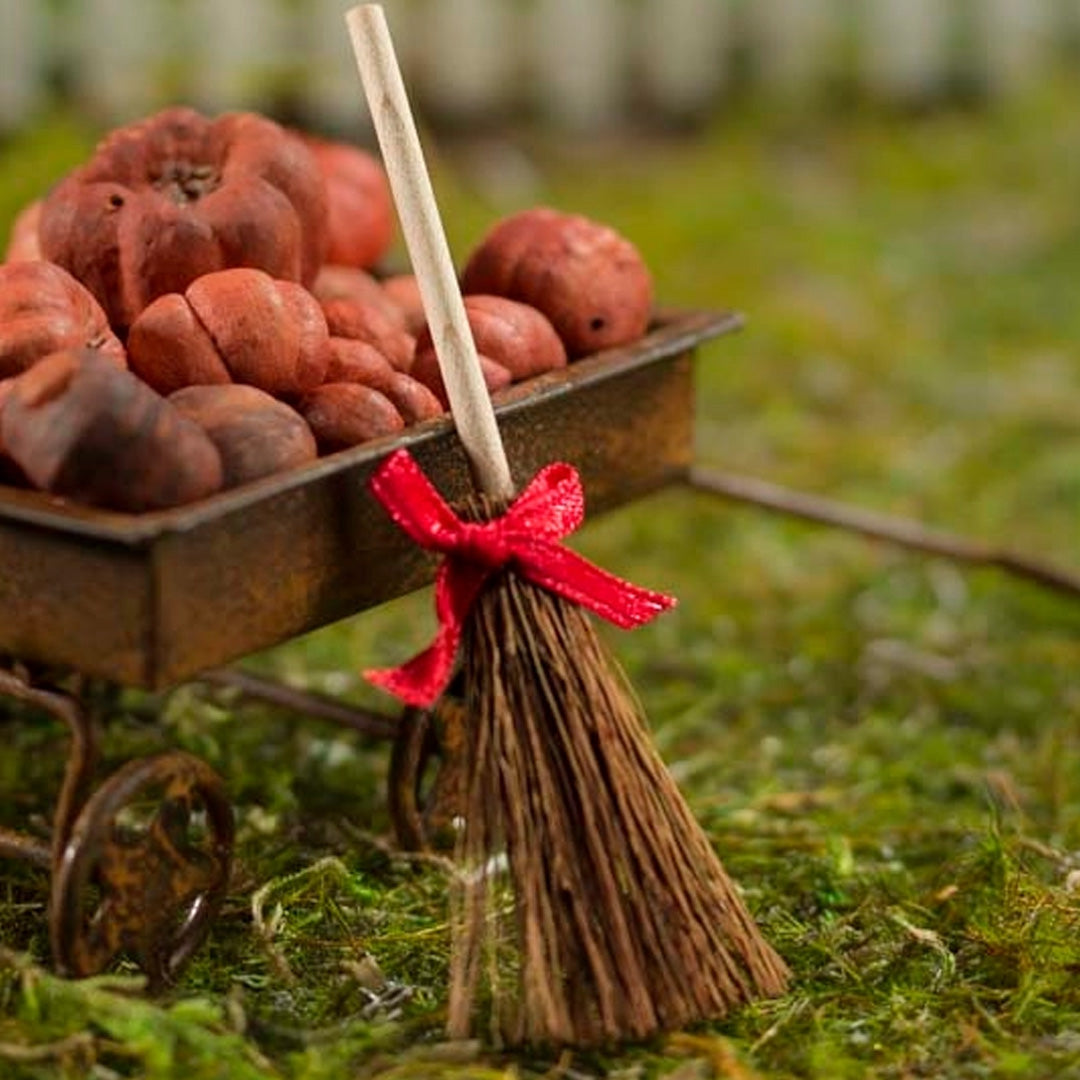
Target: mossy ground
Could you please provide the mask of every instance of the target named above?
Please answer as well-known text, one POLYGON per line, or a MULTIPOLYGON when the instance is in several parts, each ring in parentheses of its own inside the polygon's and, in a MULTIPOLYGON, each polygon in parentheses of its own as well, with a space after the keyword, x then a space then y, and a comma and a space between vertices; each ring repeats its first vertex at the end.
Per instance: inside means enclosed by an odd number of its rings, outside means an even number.
MULTIPOLYGON (((8 863, 0 879, 0 1077, 304 1078, 457 1076, 646 1077, 1080 1077, 1080 605, 1022 583, 674 490, 589 525, 578 546, 607 567, 682 597, 679 610, 641 632, 610 638, 646 706, 662 751, 767 933, 795 970, 791 993, 699 1031, 604 1055, 509 1056, 439 1041, 448 945, 443 867, 396 856, 384 846, 386 746, 194 686, 157 700, 125 694, 108 723, 106 768, 159 747, 188 747, 225 776, 238 812, 239 862, 224 915, 177 989, 159 1001, 133 994, 130 968, 77 985, 46 972, 45 875, 8 863)), ((699 138, 577 147, 488 143, 448 149, 436 177, 455 250, 463 252, 498 213, 544 200, 606 219, 639 241, 666 301, 747 311, 748 330, 703 350, 700 363, 700 460, 894 512, 1079 567, 1080 485, 1080 115, 1075 84, 1048 90, 1010 110, 834 117, 738 113, 699 138)), ((430 631, 429 597, 421 593, 251 660, 254 665, 302 684, 373 702, 356 669, 406 656, 430 631)), ((51 723, 23 714, 5 720, 0 822, 43 828, 58 781, 66 740, 51 723)), ((3 147, 3 219, 85 151, 88 135, 59 121, 3 147)))

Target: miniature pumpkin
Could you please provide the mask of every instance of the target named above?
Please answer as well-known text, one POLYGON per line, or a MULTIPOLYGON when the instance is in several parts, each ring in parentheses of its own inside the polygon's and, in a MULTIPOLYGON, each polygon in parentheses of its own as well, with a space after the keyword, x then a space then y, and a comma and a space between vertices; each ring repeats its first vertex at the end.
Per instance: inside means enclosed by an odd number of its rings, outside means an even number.
POLYGON ((316 299, 295 282, 275 280, 261 270, 237 268, 205 275, 190 284, 183 295, 171 294, 157 298, 133 323, 127 340, 131 369, 160 393, 169 394, 186 386, 235 382, 254 386, 274 395, 298 395, 322 383, 329 358, 329 344, 326 321, 316 299))
POLYGON ((406 330, 415 336, 419 334, 426 323, 426 315, 417 279, 414 274, 399 274, 388 277, 381 282, 382 291, 402 313, 406 330))
POLYGON ((369 343, 341 338, 331 337, 331 357, 324 383, 358 383, 379 391, 391 401, 406 424, 416 423, 442 415, 445 410, 435 394, 410 374, 398 370, 369 343))
POLYGON ((134 512, 172 507, 204 497, 221 488, 223 476, 220 455, 209 437, 131 373, 116 366, 97 351, 72 349, 52 354, 21 375, 13 384, 0 417, 0 436, 7 453, 19 465, 34 486, 71 499, 117 510, 134 512))
POLYGON ((328 243, 326 262, 360 268, 373 267, 387 251, 393 239, 395 211, 387 176, 380 162, 373 156, 360 148, 343 143, 305 136, 305 142, 317 160, 326 186, 328 210, 328 243))
POLYGON ((42 257, 38 231, 42 205, 41 200, 36 200, 25 207, 19 212, 14 220, 4 258, 4 262, 23 261, 40 261, 42 257))
POLYGON ((47 258, 64 266, 100 300, 114 326, 126 329, 149 303, 159 296, 183 291, 194 279, 213 271, 240 266, 261 268, 278 279, 311 282, 323 261, 326 239, 326 192, 319 165, 302 140, 268 119, 252 113, 230 113, 211 120, 188 108, 174 107, 112 133, 101 142, 90 161, 64 178, 44 200, 39 225, 40 247, 47 258))
POLYGON ((544 207, 524 211, 502 220, 490 231, 470 257, 462 275, 462 289, 467 293, 488 293, 522 301, 539 309, 551 321, 572 358, 633 341, 645 333, 651 313, 653 294, 650 274, 635 246, 613 229, 580 215, 568 214, 544 207))
POLYGON ((369 304, 378 308, 395 328, 412 333, 408 326, 406 313, 384 289, 383 284, 367 271, 361 268, 327 263, 320 270, 310 290, 321 303, 342 299, 361 304, 369 304))
POLYGON ((225 487, 230 488, 287 469, 308 463, 317 457, 317 445, 311 430, 300 414, 286 404, 251 386, 231 385, 190 386, 169 396, 168 401, 181 415, 194 422, 209 436, 221 455, 225 487))
POLYGON ((333 451, 357 445, 375 438, 398 433, 405 427, 405 421, 391 400, 379 391, 358 383, 329 383, 315 389, 300 400, 298 407, 314 434, 321 448, 326 451, 333 451))
MULTIPOLYGON (((410 372, 415 379, 430 390, 444 408, 449 409, 450 405, 434 348, 429 346, 417 353, 416 360, 410 372)), ((514 380, 510 371, 500 363, 482 353, 477 353, 483 379, 490 395, 511 385, 514 380)))
POLYGON ((62 268, 51 263, 39 261, 19 261, 0 265, 0 378, 19 374, 46 355, 62 349, 83 347, 96 348, 117 366, 127 366, 123 346, 110 329, 104 312, 93 296, 62 268))
MULTIPOLYGON (((566 367, 567 353, 557 333, 546 317, 533 307, 498 296, 468 295, 464 299, 466 313, 489 391, 500 389, 509 383, 523 380, 550 370, 566 367)), ((446 393, 429 328, 419 335, 410 374, 430 389, 443 404, 447 404, 446 393)))
POLYGON ((331 336, 366 342, 372 345, 399 370, 408 371, 411 366, 415 347, 415 337, 400 328, 400 324, 383 312, 380 305, 366 302, 353 298, 340 297, 322 302, 322 308, 331 336))
POLYGON ((6 402, 16 381, 13 377, 0 379, 0 483, 22 486, 27 482, 23 473, 7 453, 4 447, 2 437, 2 414, 6 402))

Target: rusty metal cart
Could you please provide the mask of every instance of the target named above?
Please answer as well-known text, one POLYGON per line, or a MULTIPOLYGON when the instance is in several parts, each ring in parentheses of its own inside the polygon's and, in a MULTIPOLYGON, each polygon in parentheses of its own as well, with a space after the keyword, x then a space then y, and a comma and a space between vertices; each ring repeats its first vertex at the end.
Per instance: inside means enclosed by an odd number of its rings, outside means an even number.
MULTIPOLYGON (((57 968, 76 977, 96 973, 122 952, 135 956, 153 986, 169 983, 202 941, 226 893, 233 841, 232 813, 221 780, 199 759, 177 750, 130 762, 95 787, 97 734, 85 688, 102 684, 156 690, 199 679, 230 682, 242 691, 324 716, 393 742, 389 807, 402 845, 419 846, 453 814, 461 720, 450 708, 437 718, 409 710, 400 719, 355 710, 224 669, 223 665, 419 588, 432 580, 433 561, 399 532, 368 492, 367 479, 389 451, 406 446, 448 499, 464 498, 471 489, 467 463, 449 419, 443 418, 176 510, 129 516, 69 505, 37 492, 0 490, 0 652, 11 659, 0 675, 0 693, 56 717, 70 728, 71 748, 48 845, 17 831, 0 830, 0 856, 26 859, 50 869, 50 939, 57 968), (124 809, 137 800, 157 807, 146 827, 134 831, 124 809), (435 764, 435 781, 420 782, 435 764)), ((689 477, 693 462, 693 360, 700 344, 736 329, 742 321, 732 313, 662 312, 646 337, 629 347, 607 351, 507 390, 498 398, 497 411, 512 468, 523 479, 553 460, 568 460, 580 470, 591 513, 603 512, 689 477)))

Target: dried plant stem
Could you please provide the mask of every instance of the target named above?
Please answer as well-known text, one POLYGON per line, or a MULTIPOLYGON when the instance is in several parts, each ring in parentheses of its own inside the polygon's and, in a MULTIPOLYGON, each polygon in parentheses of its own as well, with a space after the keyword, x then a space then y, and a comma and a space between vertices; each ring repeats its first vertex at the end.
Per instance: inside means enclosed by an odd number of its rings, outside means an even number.
POLYGON ((326 695, 298 689, 277 680, 261 676, 235 667, 213 669, 205 672, 199 677, 203 682, 237 691, 245 698, 261 702, 305 716, 342 725, 370 738, 393 739, 400 727, 396 718, 371 709, 355 706, 326 695))
POLYGON ((47 869, 52 866, 52 853, 49 845, 26 835, 0 826, 0 858, 10 858, 19 859, 47 869))
POLYGON ((926 527, 912 520, 855 507, 815 495, 794 491, 763 480, 703 467, 693 467, 687 481, 696 490, 776 511, 805 520, 841 528, 927 554, 942 556, 960 562, 999 570, 1058 592, 1080 597, 1080 575, 1034 558, 995 548, 981 542, 926 527))
POLYGON ((596 1045, 622 1038, 641 1038, 725 1013, 750 999, 782 992, 788 971, 760 933, 660 758, 632 693, 582 610, 507 573, 484 593, 470 622, 465 655, 466 703, 472 722, 462 858, 473 873, 465 876, 460 907, 462 922, 452 979, 449 1030, 452 1037, 466 1035, 491 945, 491 858, 505 851, 516 908, 514 926, 504 928, 508 955, 518 955, 515 993, 494 993, 494 1025, 507 1043, 596 1045))

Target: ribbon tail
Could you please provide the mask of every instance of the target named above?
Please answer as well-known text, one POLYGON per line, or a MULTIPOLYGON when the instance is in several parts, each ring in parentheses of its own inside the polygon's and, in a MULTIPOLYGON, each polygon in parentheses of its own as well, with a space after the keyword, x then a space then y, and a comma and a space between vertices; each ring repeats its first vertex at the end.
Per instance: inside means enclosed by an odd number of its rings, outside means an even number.
POLYGON ((641 587, 622 579, 595 565, 573 550, 560 545, 543 543, 535 545, 530 552, 519 552, 517 568, 521 575, 543 588, 588 609, 622 629, 631 629, 642 626, 677 604, 676 597, 641 587))
POLYGON ((429 647, 398 667, 366 670, 363 674, 367 680, 394 695, 407 704, 419 708, 427 708, 435 704, 451 680, 462 634, 465 618, 488 577, 488 572, 468 565, 446 561, 440 567, 436 580, 436 609, 439 625, 434 641, 429 647))
POLYGON ((452 677, 453 663, 460 637, 460 628, 455 634, 442 628, 431 646, 399 667, 368 669, 363 672, 364 678, 374 685, 380 687, 408 705, 418 708, 428 708, 435 703, 452 677))

